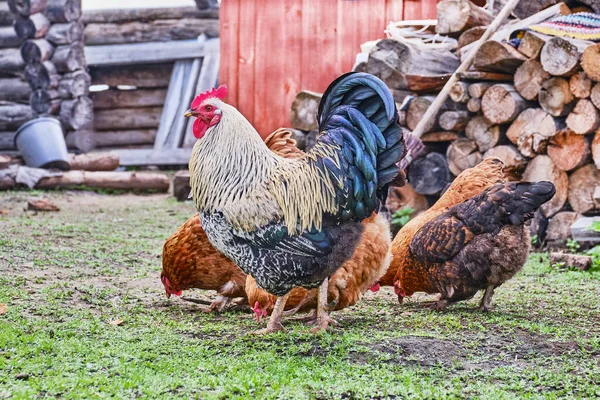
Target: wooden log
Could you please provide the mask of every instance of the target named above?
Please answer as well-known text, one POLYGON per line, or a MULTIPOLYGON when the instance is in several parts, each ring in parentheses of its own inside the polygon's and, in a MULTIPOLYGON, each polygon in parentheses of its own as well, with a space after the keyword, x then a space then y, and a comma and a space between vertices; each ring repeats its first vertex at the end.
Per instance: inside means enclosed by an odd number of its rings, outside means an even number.
POLYGON ((62 23, 52 24, 48 31, 46 35, 47 40, 55 45, 67 45, 76 42, 82 41, 83 35, 83 24, 78 21, 67 23, 62 23))
POLYGON ((528 59, 520 53, 513 47, 505 43, 494 41, 488 41, 481 46, 476 55, 473 64, 475 69, 479 71, 483 71, 505 73, 513 74, 521 64, 528 59))
POLYGON ((591 152, 590 145, 590 140, 584 136, 571 131, 567 128, 557 133, 554 137, 550 139, 547 150, 547 154, 558 168, 564 171, 570 171, 583 166, 590 161, 591 152))
POLYGON ((560 268, 576 269, 582 271, 586 271, 591 268, 592 264, 592 256, 573 254, 558 252, 552 252, 550 255, 550 263, 552 266, 556 266, 560 268))
POLYGON ((18 165, 21 163, 20 162, 16 157, 12 157, 7 155, 1 155, 0 153, 0 170, 10 167, 12 165, 18 165))
POLYGON ((464 130, 467 125, 469 121, 469 113, 466 111, 448 111, 441 113, 438 122, 441 128, 447 131, 460 131, 464 130))
POLYGON ((140 88, 164 88, 168 86, 173 67, 173 63, 160 63, 149 65, 139 65, 112 67, 98 67, 90 68, 90 73, 93 85, 100 85, 104 84, 114 88, 119 85, 134 86, 140 88))
POLYGON ((587 134, 593 132, 600 127, 600 114, 599 112, 590 100, 584 99, 580 99, 573 110, 568 116, 566 120, 567 126, 576 133, 581 134, 587 134))
POLYGON ((544 82, 539 93, 539 103, 541 107, 551 115, 556 117, 565 116, 570 113, 575 105, 575 98, 570 90, 569 83, 565 78, 554 77, 544 82))
POLYGON ((504 172, 509 181, 517 181, 521 180, 522 175, 527 165, 527 161, 515 147, 511 145, 501 145, 492 148, 484 153, 483 158, 496 157, 502 160, 504 164, 504 172))
POLYGON ((543 47, 540 56, 540 61, 545 71, 555 76, 560 76, 567 77, 572 75, 578 70, 580 54, 577 47, 577 46, 564 39, 558 37, 554 37, 547 41, 543 47))
POLYGON ((590 7, 596 14, 600 14, 600 2, 599 4, 597 0, 578 0, 578 2, 586 5, 590 7))
POLYGON ((583 71, 580 71, 571 76, 569 83, 569 87, 572 94, 577 98, 587 98, 591 96, 592 82, 583 71))
POLYGON ((43 38, 47 33, 49 29, 50 25, 48 20, 43 13, 38 13, 33 15, 29 18, 19 17, 15 20, 14 29, 18 37, 22 39, 36 39, 43 38))
POLYGON ((483 97, 481 106, 483 115, 494 124, 503 124, 513 121, 523 110, 529 106, 526 100, 520 96, 513 86, 506 84, 498 84, 489 88, 485 93, 483 97))
POLYGON ((89 93, 89 87, 91 84, 91 77, 87 72, 81 70, 71 73, 64 74, 58 84, 57 90, 60 97, 66 99, 76 98, 82 96, 87 96, 89 93))
POLYGON ((19 49, 11 48, 4 49, 0 49, 0 72, 15 72, 20 71, 24 68, 25 64, 22 57, 19 49))
POLYGON ((478 99, 482 98, 485 93, 489 87, 493 86, 493 83, 489 82, 477 82, 469 85, 468 92, 470 97, 473 98, 478 99))
POLYGON ((57 71, 62 72, 72 72, 78 70, 84 69, 86 64, 82 42, 74 42, 69 45, 64 45, 56 47, 52 60, 56 67, 57 71))
POLYGON ((54 46, 44 39, 36 39, 34 40, 29 40, 25 41, 21 47, 21 55, 25 63, 38 63, 43 62, 49 60, 52 56, 54 52, 54 46))
POLYGON ((23 17, 28 17, 34 14, 39 13, 45 10, 47 6, 47 0, 8 0, 8 5, 9 9, 13 14, 17 14, 23 17))
POLYGON ((59 117, 60 121, 68 128, 77 130, 89 124, 93 119, 93 103, 87 96, 83 96, 76 99, 63 101, 60 106, 59 117))
POLYGON ((215 19, 194 19, 187 18, 183 19, 169 20, 162 19, 149 22, 134 21, 125 23, 113 24, 115 23, 91 23, 86 25, 84 31, 84 42, 88 45, 115 44, 150 42, 163 42, 167 41, 196 39, 200 35, 204 34, 208 37, 218 37, 219 33, 219 21, 215 19))
POLYGON ((574 171, 569 178, 569 184, 568 197, 569 203, 573 211, 583 215, 584 214, 593 213, 600 210, 600 202, 594 199, 593 194, 596 186, 600 186, 600 171, 593 164, 589 164, 574 171))
POLYGON ((158 126, 162 110, 162 107, 142 107, 138 108, 125 108, 96 110, 94 120, 94 126, 96 130, 117 130, 132 129, 157 128, 158 126))
POLYGON ((14 143, 14 139, 16 134, 16 130, 12 129, 14 130, 4 132, 0 131, 0 151, 3 150, 15 150, 16 148, 14 143))
POLYGON ((578 217, 577 213, 570 211, 564 211, 556 214, 549 222, 548 227, 546 231, 546 240, 549 242, 565 242, 571 237, 570 228, 575 221, 578 217))
POLYGON ((452 100, 458 103, 467 103, 470 98, 468 90, 469 84, 465 82, 460 82, 460 81, 453 85, 449 95, 452 100))
POLYGON ((396 211, 405 207, 409 207, 415 210, 411 216, 414 217, 418 215, 429 208, 429 205, 427 199, 424 195, 417 193, 409 183, 401 187, 396 187, 390 188, 386 203, 388 210, 392 214, 396 211))
POLYGON ((440 193, 451 181, 451 178, 445 156, 439 153, 431 152, 424 156, 413 160, 408 171, 408 178, 416 192, 425 195, 432 195, 440 193))
POLYGON ((104 91, 92 93, 91 97, 94 102, 94 109, 108 109, 136 107, 161 106, 164 104, 167 91, 166 89, 148 89, 128 90, 110 89, 104 91))
POLYGON ((81 19, 82 13, 81 0, 48 0, 48 5, 46 10, 46 14, 51 23, 62 23, 75 21, 81 19))
POLYGON ((0 27, 0 48, 11 48, 18 47, 22 44, 22 39, 16 35, 14 28, 9 26, 10 27, 0 27))
POLYGON ((290 118, 292 127, 305 131, 309 131, 318 128, 317 117, 317 113, 322 94, 310 91, 303 90, 298 93, 294 99, 291 107, 290 118))
POLYGON ((596 82, 600 82, 600 42, 595 44, 591 45, 584 50, 581 59, 581 66, 583 70, 589 78, 596 82))
POLYGON ((461 138, 451 143, 448 147, 446 157, 450 172, 456 176, 458 175, 466 169, 473 167, 483 160, 482 154, 478 150, 476 143, 470 139, 461 138))
POLYGON ((28 83, 23 80, 19 78, 4 78, 0 80, 0 86, 3 90, 0 90, 0 101, 7 101, 23 103, 27 103, 31 94, 31 89, 28 83))
POLYGON ((90 188, 105 189, 167 192, 170 185, 170 179, 166 174, 145 172, 123 172, 89 171, 71 170, 73 171, 64 172, 61 176, 44 178, 40 180, 36 186, 37 190, 38 189, 71 188, 84 186, 90 188))
POLYGON ((501 132, 500 126, 492 124, 483 117, 483 116, 479 115, 469 120, 466 126, 465 133, 467 138, 471 140, 476 144, 479 151, 483 153, 496 146, 500 140, 501 132))
POLYGON ((592 157, 595 165, 596 165, 596 167, 600 169, 600 130, 597 130, 594 136, 591 146, 592 157))
POLYGON ((33 63, 26 66, 24 71, 26 79, 33 90, 55 88, 58 86, 59 76, 52 62, 47 61, 43 63, 33 63))
POLYGON ((600 220, 600 218, 596 217, 588 217, 580 216, 571 226, 571 237, 576 241, 581 242, 596 243, 600 242, 600 232, 596 232, 595 230, 591 229, 592 224, 593 224, 600 220))
POLYGON ((553 183, 556 188, 556 192, 553 198, 542 206, 541 209, 545 217, 550 218, 562 209, 566 202, 569 190, 569 180, 566 172, 562 171, 556 167, 548 155, 539 155, 530 161, 523 175, 523 180, 528 182, 549 181, 553 183))
POLYGON ((175 198, 179 201, 185 201, 189 200, 190 196, 191 189, 190 182, 190 172, 187 170, 181 170, 176 173, 173 178, 173 194, 175 198))
POLYGON ((600 109, 600 83, 596 83, 591 90, 590 99, 592 102, 596 107, 596 108, 600 109))
POLYGON ((29 103, 32 109, 38 114, 50 114, 54 111, 59 111, 55 108, 61 103, 53 101, 58 98, 58 93, 54 90, 49 91, 42 89, 37 89, 32 92, 30 98, 29 103))
POLYGON ((445 74, 430 76, 418 74, 406 74, 404 77, 406 81, 406 85, 408 90, 413 93, 422 94, 429 93, 440 90, 450 78, 452 74, 445 74))
POLYGON ((34 118, 33 110, 28 105, 24 105, 10 102, 0 101, 0 131, 4 131, 18 128, 22 124, 34 118))
POLYGON ((470 28, 475 27, 488 25, 492 22, 494 18, 492 14, 468 0, 442 0, 437 5, 437 10, 438 22, 436 26, 436 32, 443 35, 462 32, 470 28))
POLYGON ((542 85, 550 78, 550 74, 544 70, 541 64, 536 60, 528 60, 521 65, 516 71, 514 77, 514 87, 523 98, 532 101, 537 99, 539 93, 542 89, 542 85))
POLYGON ((141 129, 139 130, 106 131, 101 131, 93 133, 93 139, 96 146, 100 148, 105 147, 120 147, 132 145, 153 145, 156 135, 156 129, 141 129))
POLYGON ((541 109, 529 108, 521 113, 508 129, 506 135, 509 140, 516 145, 521 153, 527 157, 533 157, 537 154, 544 152, 547 146, 548 141, 559 131, 565 127, 563 120, 555 119, 545 111, 541 109))
POLYGON ((465 30, 459 37, 457 45, 459 50, 464 47, 480 39, 485 31, 487 27, 485 26, 478 26, 465 30))
POLYGON ((517 6, 513 12, 518 18, 522 19, 530 17, 549 7, 557 4, 561 2, 561 0, 528 0, 526 1, 521 1, 517 6))
POLYGON ((112 65, 127 65, 145 63, 150 63, 202 58, 206 55, 205 41, 183 40, 178 41, 137 43, 110 45, 105 45, 85 46, 84 51, 86 63, 91 66, 112 65))
POLYGON ((521 53, 531 60, 536 60, 538 59, 545 41, 543 39, 529 31, 526 31, 517 49, 521 53))
POLYGON ((439 76, 446 76, 453 73, 459 64, 458 58, 453 54, 448 51, 432 50, 422 50, 408 43, 404 43, 391 39, 385 39, 380 41, 371 49, 367 63, 367 72, 377 76, 385 82, 390 88, 397 89, 408 89, 408 84, 405 75, 426 76, 432 77, 439 76))
POLYGON ((509 74, 489 72, 475 71, 465 71, 457 73, 457 77, 462 80, 471 81, 482 81, 505 82, 513 82, 513 75, 509 74))
POLYGON ((170 20, 188 18, 200 19, 207 18, 218 19, 219 15, 218 10, 207 10, 201 11, 192 5, 191 7, 175 7, 153 8, 106 9, 86 10, 82 17, 82 22, 86 24, 95 23, 124 23, 134 21, 151 21, 159 19, 165 19, 170 20))
POLYGON ((478 113, 481 109, 481 99, 471 98, 467 103, 467 110, 471 112, 472 113, 478 113))
MULTIPOLYGON (((419 122, 435 98, 434 96, 417 96, 409 104, 406 119, 406 124, 409 129, 413 130, 419 122)), ((438 116, 445 111, 464 111, 466 107, 464 104, 454 102, 449 100, 441 107, 437 115, 429 121, 425 128, 425 132, 430 132, 439 127, 438 120, 438 116)))
POLYGON ((12 26, 13 23, 15 19, 15 15, 11 12, 6 1, 0 1, 0 26, 12 26))
POLYGON ((445 131, 440 131, 436 132, 425 133, 421 138, 422 143, 434 143, 447 142, 451 142, 458 139, 459 135, 455 132, 445 131))
POLYGON ((90 153, 77 155, 73 154, 69 154, 69 162, 71 170, 98 171, 112 171, 118 168, 120 160, 118 154, 111 152, 103 152, 101 153, 90 153))

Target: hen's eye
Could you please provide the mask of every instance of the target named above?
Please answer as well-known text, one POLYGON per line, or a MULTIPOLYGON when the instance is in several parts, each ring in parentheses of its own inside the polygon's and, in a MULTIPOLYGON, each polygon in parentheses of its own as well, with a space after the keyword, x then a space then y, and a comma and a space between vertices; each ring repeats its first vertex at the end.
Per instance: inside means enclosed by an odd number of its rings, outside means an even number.
POLYGON ((206 106, 205 109, 207 111, 212 111, 212 106, 208 105, 210 106, 206 106))

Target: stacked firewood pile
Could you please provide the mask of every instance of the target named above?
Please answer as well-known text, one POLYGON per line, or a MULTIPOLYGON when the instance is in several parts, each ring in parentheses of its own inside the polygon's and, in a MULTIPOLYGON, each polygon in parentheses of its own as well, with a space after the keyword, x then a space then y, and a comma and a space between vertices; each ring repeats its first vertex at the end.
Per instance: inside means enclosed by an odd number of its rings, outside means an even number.
MULTIPOLYGON (((2 82, 2 97, 11 97, 12 104, 3 107, 6 112, 13 113, 12 121, 2 127, 13 132, 5 135, 5 141, 10 143, 15 129, 21 123, 38 116, 55 115, 67 130, 78 130, 86 127, 93 119, 91 101, 88 95, 90 77, 85 70, 85 62, 82 43, 83 29, 81 22, 81 1, 75 0, 8 0, 6 4, 11 14, 12 27, 1 28, 9 35, 12 28, 13 34, 11 42, 21 47, 1 50, 11 56, 5 58, 7 64, 0 67, 6 75, 2 82)), ((3 148, 10 146, 6 142, 3 148)))
MULTIPOLYGON (((526 29, 531 26, 560 15, 577 11, 600 12, 584 5, 585 1, 571 9, 563 2, 537 1, 521 1, 514 14, 522 19, 511 20, 477 51, 473 65, 469 71, 460 75, 461 81, 453 87, 450 97, 435 118, 429 121, 422 139, 427 149, 409 168, 409 186, 396 194, 398 207, 407 204, 419 211, 435 200, 455 176, 490 156, 496 156, 504 161, 508 178, 514 180, 550 180, 556 185, 557 192, 553 200, 543 206, 540 225, 545 226, 548 221, 548 240, 561 240, 568 237, 570 224, 580 215, 597 214, 600 210, 600 201, 594 199, 594 191, 600 181, 600 44, 568 38, 550 37, 526 29), (517 40, 504 41, 514 30, 524 30, 517 40)), ((447 43, 431 45, 395 38, 384 39, 371 46, 366 61, 357 65, 355 69, 377 75, 391 88, 400 110, 401 124, 411 131, 417 126, 438 92, 481 36, 494 17, 493 13, 466 0, 442 0, 438 5, 437 33, 455 38, 453 49, 447 43)), ((302 91, 291 109, 292 124, 296 129, 311 130, 319 95, 302 91)), ((590 6, 598 8, 598 4, 591 2, 590 6)))

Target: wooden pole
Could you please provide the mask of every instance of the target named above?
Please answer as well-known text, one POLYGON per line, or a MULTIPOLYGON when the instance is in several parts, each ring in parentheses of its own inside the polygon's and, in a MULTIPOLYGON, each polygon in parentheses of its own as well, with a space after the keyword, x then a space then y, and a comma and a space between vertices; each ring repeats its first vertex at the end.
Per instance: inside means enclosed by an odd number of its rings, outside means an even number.
POLYGON ((446 101, 451 90, 454 85, 459 79, 458 74, 466 71, 471 65, 479 48, 491 37, 519 3, 519 0, 509 0, 501 11, 493 21, 468 55, 445 85, 414 130, 413 135, 418 138, 422 136, 428 124, 430 119, 437 115, 438 111, 446 101))

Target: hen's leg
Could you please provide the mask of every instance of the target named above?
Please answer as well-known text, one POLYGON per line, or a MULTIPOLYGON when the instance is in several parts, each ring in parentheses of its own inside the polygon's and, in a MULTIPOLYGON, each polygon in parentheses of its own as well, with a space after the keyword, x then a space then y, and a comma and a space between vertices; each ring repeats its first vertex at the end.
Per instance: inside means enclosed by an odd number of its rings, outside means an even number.
POLYGON ((253 334, 266 334, 276 332, 284 329, 281 323, 281 318, 288 298, 290 294, 289 291, 285 296, 278 297, 267 325, 267 328, 257 331, 253 332, 253 334))
POLYGON ((491 299, 494 293, 495 287, 494 285, 491 285, 487 287, 483 296, 479 307, 481 311, 489 311, 491 302, 491 299))
POLYGON ((225 296, 219 295, 211 304, 208 310, 208 312, 222 312, 229 304, 231 302, 231 298, 225 296))
POLYGON ((317 323, 315 327, 311 329, 311 333, 315 333, 327 330, 331 321, 327 308, 328 282, 328 278, 326 278, 321 285, 319 289, 317 309, 317 323))

